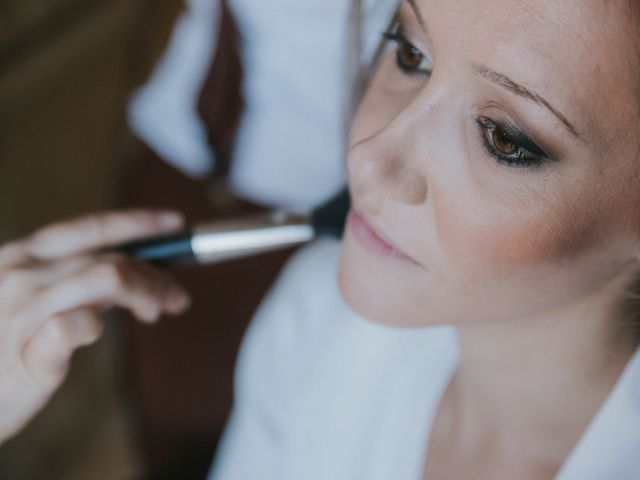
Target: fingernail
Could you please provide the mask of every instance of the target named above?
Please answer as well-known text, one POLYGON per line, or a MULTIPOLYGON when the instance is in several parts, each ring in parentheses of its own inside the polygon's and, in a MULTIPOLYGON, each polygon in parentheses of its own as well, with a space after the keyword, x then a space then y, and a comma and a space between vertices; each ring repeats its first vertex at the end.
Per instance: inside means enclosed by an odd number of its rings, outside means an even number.
POLYGON ((178 228, 183 225, 184 221, 183 217, 180 213, 171 211, 166 211, 158 214, 157 221, 161 228, 166 229, 174 229, 178 228))

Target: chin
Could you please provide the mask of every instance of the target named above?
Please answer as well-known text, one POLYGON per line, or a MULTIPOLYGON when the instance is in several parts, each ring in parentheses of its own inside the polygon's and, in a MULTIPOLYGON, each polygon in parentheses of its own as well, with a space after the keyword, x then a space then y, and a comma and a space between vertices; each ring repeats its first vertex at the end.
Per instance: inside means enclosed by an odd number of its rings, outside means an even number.
POLYGON ((401 328, 414 328, 428 326, 425 317, 415 318, 415 308, 409 307, 415 304, 405 297, 406 290, 395 284, 392 279, 378 271, 373 263, 360 255, 361 251, 347 240, 342 242, 342 246, 339 267, 338 283, 341 294, 345 301, 352 310, 370 322, 382 325, 401 328))
POLYGON ((381 324, 390 324, 389 319, 385 318, 375 306, 371 299, 375 297, 370 290, 363 285, 351 269, 341 261, 339 270, 338 281, 339 289, 344 300, 352 310, 369 321, 381 324))

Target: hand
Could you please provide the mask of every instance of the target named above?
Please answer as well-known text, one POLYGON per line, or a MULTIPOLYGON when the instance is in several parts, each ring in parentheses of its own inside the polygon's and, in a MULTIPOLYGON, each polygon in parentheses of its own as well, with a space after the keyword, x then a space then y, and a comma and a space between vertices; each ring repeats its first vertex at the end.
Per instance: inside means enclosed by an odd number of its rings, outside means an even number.
POLYGON ((101 312, 115 306, 127 309, 141 322, 153 323, 163 314, 178 315, 188 308, 190 301, 187 293, 166 274, 150 266, 116 253, 105 253, 104 248, 146 237, 170 232, 182 227, 183 218, 175 212, 156 212, 139 210, 100 214, 51 225, 24 239, 13 242, 0 248, 0 443, 19 431, 45 404, 64 379, 74 350, 97 341, 102 331, 101 312))

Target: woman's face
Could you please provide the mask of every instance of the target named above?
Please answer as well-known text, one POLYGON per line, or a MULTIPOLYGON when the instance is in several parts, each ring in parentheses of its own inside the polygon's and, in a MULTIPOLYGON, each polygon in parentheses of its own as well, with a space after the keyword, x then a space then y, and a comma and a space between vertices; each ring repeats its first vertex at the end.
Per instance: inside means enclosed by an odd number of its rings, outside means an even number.
POLYGON ((340 287, 349 304, 369 319, 394 325, 415 326, 445 323, 493 322, 533 316, 578 301, 635 269, 640 226, 640 182, 637 97, 640 85, 634 19, 626 0, 517 0, 416 0, 402 2, 399 25, 389 32, 391 39, 354 121, 348 158, 349 179, 353 206, 344 240, 340 269, 340 287))

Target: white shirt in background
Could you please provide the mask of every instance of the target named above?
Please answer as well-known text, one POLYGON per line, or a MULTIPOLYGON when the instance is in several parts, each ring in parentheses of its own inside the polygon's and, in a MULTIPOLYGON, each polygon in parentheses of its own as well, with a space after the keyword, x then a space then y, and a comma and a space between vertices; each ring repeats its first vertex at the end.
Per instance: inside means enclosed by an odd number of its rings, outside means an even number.
MULTIPOLYGON (((350 47, 351 23, 351 0, 228 0, 242 36, 242 58, 245 78, 243 86, 246 108, 239 128, 230 177, 232 188, 242 197, 295 212, 307 212, 338 191, 346 182, 344 160, 355 58, 350 47)), ((219 16, 219 0, 188 0, 186 10, 177 22, 169 47, 156 68, 148 84, 134 94, 129 109, 129 123, 133 131, 162 158, 188 175, 203 178, 215 167, 215 158, 207 142, 207 131, 197 113, 197 102, 214 54, 219 16)), ((364 59, 371 58, 400 0, 364 0, 364 59)))

